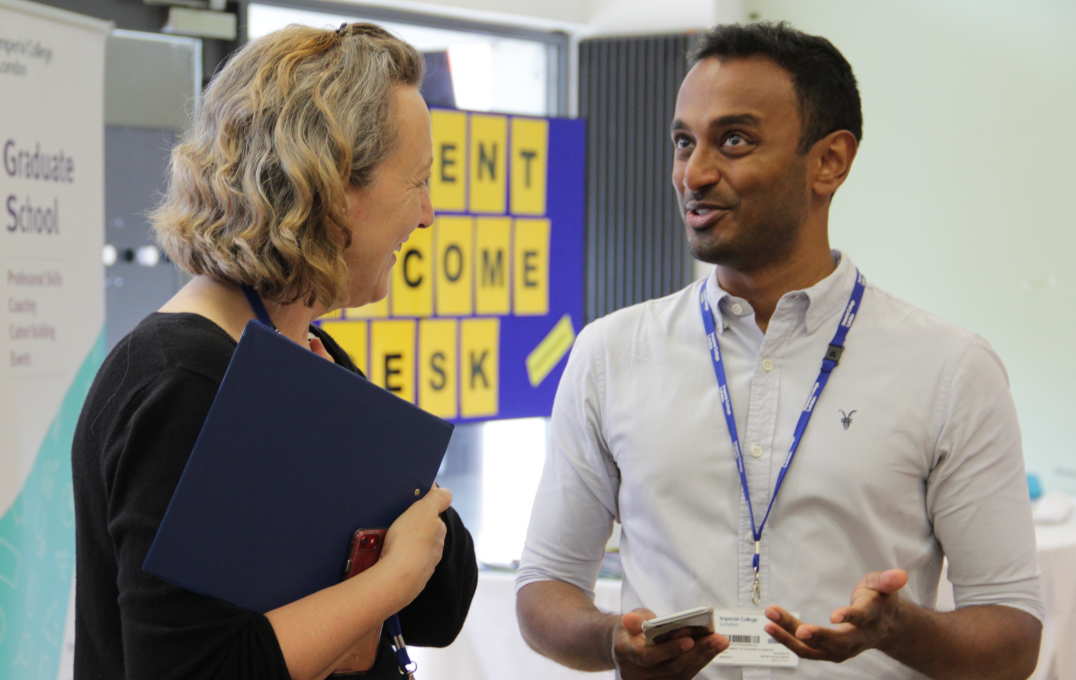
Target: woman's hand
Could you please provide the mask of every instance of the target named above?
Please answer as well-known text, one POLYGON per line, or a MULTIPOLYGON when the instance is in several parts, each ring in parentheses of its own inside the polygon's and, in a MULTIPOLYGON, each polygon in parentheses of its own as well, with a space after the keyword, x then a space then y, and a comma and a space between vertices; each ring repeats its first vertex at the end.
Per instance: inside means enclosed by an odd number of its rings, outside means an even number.
POLYGON ((391 568, 398 576, 410 594, 408 603, 421 592, 441 559, 447 530, 439 515, 450 506, 452 499, 451 491, 435 486, 424 497, 417 501, 392 524, 387 533, 380 561, 391 564, 391 568))

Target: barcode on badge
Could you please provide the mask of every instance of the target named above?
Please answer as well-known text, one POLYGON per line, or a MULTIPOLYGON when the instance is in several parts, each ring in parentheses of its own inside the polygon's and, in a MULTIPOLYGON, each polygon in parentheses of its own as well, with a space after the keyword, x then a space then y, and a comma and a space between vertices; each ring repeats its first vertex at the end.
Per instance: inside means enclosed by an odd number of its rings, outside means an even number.
POLYGON ((757 635, 739 635, 733 634, 728 636, 731 643, 760 644, 761 638, 757 635))

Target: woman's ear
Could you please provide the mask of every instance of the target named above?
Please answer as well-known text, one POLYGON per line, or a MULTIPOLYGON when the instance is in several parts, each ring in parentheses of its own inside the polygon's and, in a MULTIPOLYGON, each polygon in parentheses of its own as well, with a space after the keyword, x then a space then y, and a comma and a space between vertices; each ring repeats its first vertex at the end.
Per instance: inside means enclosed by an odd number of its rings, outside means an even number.
POLYGON ((853 134, 846 130, 837 130, 818 140, 809 153, 811 157, 810 166, 813 170, 811 181, 811 188, 817 196, 828 200, 842 184, 848 175, 858 148, 858 142, 853 134))

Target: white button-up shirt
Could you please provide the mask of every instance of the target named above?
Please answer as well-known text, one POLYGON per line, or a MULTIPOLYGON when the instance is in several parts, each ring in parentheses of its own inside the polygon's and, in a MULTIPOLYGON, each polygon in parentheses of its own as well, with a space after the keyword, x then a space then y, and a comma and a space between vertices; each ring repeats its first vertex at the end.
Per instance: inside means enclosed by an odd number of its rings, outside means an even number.
MULTIPOLYGON (((762 605, 780 604, 807 622, 828 625, 831 611, 847 604, 853 587, 867 572, 901 567, 910 573, 903 596, 933 607, 943 555, 948 557, 956 605, 1005 604, 1042 618, 1033 530, 1016 415, 1002 364, 983 339, 947 324, 869 284, 864 299, 839 364, 820 398, 760 542, 762 605)), ((548 453, 516 585, 559 579, 591 593, 614 519, 622 523, 623 611, 645 606, 660 616, 698 606, 750 608, 754 541, 699 311, 698 282, 675 294, 624 309, 592 323, 580 334, 559 387, 552 415, 548 453)), ((763 335, 748 303, 721 290, 711 275, 707 293, 714 312, 756 519, 761 520, 801 412, 854 284, 855 267, 837 252, 838 269, 815 286, 783 295, 763 335)), ((708 666, 699 678, 914 678, 920 675, 874 650, 839 665, 803 660, 796 671, 708 666)))

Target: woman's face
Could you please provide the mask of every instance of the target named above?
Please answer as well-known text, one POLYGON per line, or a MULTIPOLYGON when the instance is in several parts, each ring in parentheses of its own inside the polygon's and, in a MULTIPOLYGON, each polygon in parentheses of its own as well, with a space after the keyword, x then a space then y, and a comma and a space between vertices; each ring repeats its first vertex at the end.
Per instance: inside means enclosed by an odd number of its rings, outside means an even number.
POLYGON ((432 224, 434 216, 429 193, 429 179, 433 161, 430 117, 426 104, 416 87, 399 85, 391 93, 391 118, 396 134, 395 146, 388 156, 374 169, 372 181, 364 187, 347 189, 348 222, 353 240, 344 255, 348 263, 351 278, 349 306, 359 306, 382 299, 388 294, 391 269, 396 260, 396 254, 415 228, 427 228, 432 224))

